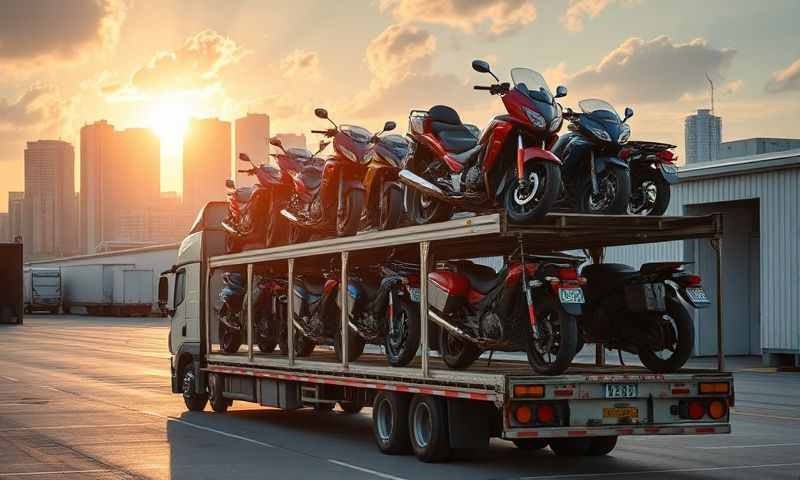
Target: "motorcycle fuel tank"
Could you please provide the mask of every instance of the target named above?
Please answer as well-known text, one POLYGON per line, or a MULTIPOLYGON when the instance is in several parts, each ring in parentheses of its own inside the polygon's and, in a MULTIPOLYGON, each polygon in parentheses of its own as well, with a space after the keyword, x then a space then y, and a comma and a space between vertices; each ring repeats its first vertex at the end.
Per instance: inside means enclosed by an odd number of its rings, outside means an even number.
POLYGON ((434 271, 429 274, 428 302, 431 306, 437 310, 444 313, 449 313, 454 311, 463 306, 466 302, 470 287, 470 283, 466 277, 455 272, 449 271, 434 271))

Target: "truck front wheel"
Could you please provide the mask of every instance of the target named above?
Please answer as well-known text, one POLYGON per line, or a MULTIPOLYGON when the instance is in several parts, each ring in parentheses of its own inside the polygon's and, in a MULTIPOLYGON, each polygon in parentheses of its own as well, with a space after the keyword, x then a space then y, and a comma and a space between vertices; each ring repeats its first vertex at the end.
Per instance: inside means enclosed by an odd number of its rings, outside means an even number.
POLYGON ((191 363, 188 363, 184 368, 184 372, 182 376, 183 380, 183 396, 186 407, 191 411, 203 411, 208 401, 208 393, 196 393, 196 385, 197 379, 191 363))

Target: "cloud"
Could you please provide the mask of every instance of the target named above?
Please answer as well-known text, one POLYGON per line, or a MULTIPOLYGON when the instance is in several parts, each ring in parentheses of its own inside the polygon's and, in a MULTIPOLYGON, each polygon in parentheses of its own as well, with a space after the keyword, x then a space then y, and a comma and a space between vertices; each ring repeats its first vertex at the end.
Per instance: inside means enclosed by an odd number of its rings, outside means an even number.
POLYGON ((435 24, 440 24, 461 29, 466 32, 473 32, 477 27, 488 23, 488 33, 495 36, 510 33, 534 21, 537 14, 536 9, 531 1, 527 0, 380 0, 380 11, 389 11, 399 22, 421 22, 435 24))
POLYGON ((600 14, 603 10, 607 8, 609 4, 609 0, 570 0, 569 6, 564 14, 560 19, 561 22, 568 31, 575 32, 583 30, 583 24, 585 17, 589 17, 593 18, 600 14))
POLYGON ((121 26, 126 16, 127 4, 124 0, 24 0, 26 1, 0 1, 0 66, 15 68, 27 68, 31 66, 46 66, 47 62, 76 60, 97 49, 110 48, 116 44, 121 26))
POLYGON ((737 51, 730 49, 717 49, 709 46, 705 40, 700 38, 681 44, 675 43, 667 36, 660 36, 647 42, 639 38, 629 38, 608 54, 596 65, 588 67, 564 79, 568 86, 582 93, 605 97, 611 100, 645 103, 674 101, 684 96, 704 89, 707 85, 706 73, 714 80, 723 78, 737 51))
MULTIPOLYGON (((219 74, 225 67, 237 63, 247 52, 234 41, 212 30, 203 30, 185 40, 181 47, 173 51, 164 51, 155 55, 148 64, 137 70, 132 76, 130 87, 142 93, 184 92, 201 90, 216 86, 219 82, 219 74)), ((122 87, 119 91, 124 91, 126 87, 122 87)))
POLYGON ((312 78, 319 78, 319 57, 317 51, 309 51, 300 49, 296 49, 281 60, 280 69, 284 77, 291 78, 301 77, 312 78))
POLYGON ((777 93, 789 91, 796 91, 800 90, 800 58, 784 69, 774 72, 772 76, 765 85, 766 92, 771 93, 777 93))
POLYGON ((36 84, 32 86, 15 101, 10 102, 6 99, 0 99, 0 129, 13 130, 24 128, 47 128, 58 125, 68 109, 68 103, 62 100, 53 86, 42 84, 36 84))
POLYGON ((366 55, 366 62, 370 71, 378 82, 384 86, 399 82, 403 80, 414 72, 427 69, 431 57, 436 49, 436 38, 429 32, 410 24, 391 25, 369 43, 366 55))

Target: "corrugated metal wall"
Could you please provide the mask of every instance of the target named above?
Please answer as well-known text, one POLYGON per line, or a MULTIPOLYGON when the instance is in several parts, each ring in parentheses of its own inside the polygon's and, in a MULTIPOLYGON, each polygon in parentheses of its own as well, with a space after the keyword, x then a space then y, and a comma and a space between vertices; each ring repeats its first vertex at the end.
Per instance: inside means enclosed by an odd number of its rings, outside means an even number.
MULTIPOLYGON (((667 214, 676 215, 685 214, 685 206, 753 199, 759 199, 761 274, 760 297, 761 329, 761 347, 766 350, 800 353, 800 169, 795 168, 734 176, 687 181, 674 186, 670 208, 667 214)), ((683 242, 667 242, 642 246, 610 248, 607 253, 605 261, 639 265, 647 261, 684 259, 683 242)))

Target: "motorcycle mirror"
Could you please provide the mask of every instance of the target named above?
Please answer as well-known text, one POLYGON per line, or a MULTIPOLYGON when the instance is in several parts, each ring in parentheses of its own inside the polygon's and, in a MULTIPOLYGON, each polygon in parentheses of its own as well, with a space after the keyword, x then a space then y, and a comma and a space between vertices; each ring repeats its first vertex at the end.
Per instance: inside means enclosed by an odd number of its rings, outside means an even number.
POLYGON ((231 189, 235 189, 235 184, 233 180, 229 178, 230 179, 226 179, 225 184, 227 188, 231 189))
POLYGON ((499 81, 498 77, 496 77, 492 71, 488 62, 478 59, 472 61, 472 68, 476 71, 480 73, 488 73, 494 77, 496 81, 499 81))
POLYGON ((630 107, 626 107, 624 113, 624 120, 626 120, 634 115, 634 110, 630 107))
POLYGON ((270 138, 269 139, 269 144, 277 147, 283 149, 282 141, 277 137, 272 137, 270 138))
POLYGON ((567 87, 563 86, 564 85, 561 85, 557 86, 556 91, 555 98, 559 98, 567 96, 568 91, 567 87))
POLYGON ((396 127, 396 123, 393 121, 387 121, 384 126, 383 129, 384 132, 394 130, 396 127))
POLYGON ((317 154, 324 150, 329 144, 330 143, 323 140, 319 142, 319 148, 317 152, 316 152, 317 154))
POLYGON ((324 119, 328 119, 328 113, 326 109, 322 108, 316 108, 314 111, 315 115, 319 118, 324 119))
POLYGON ((239 153, 238 157, 240 161, 249 162, 250 162, 250 159, 248 155, 244 153, 239 153))

